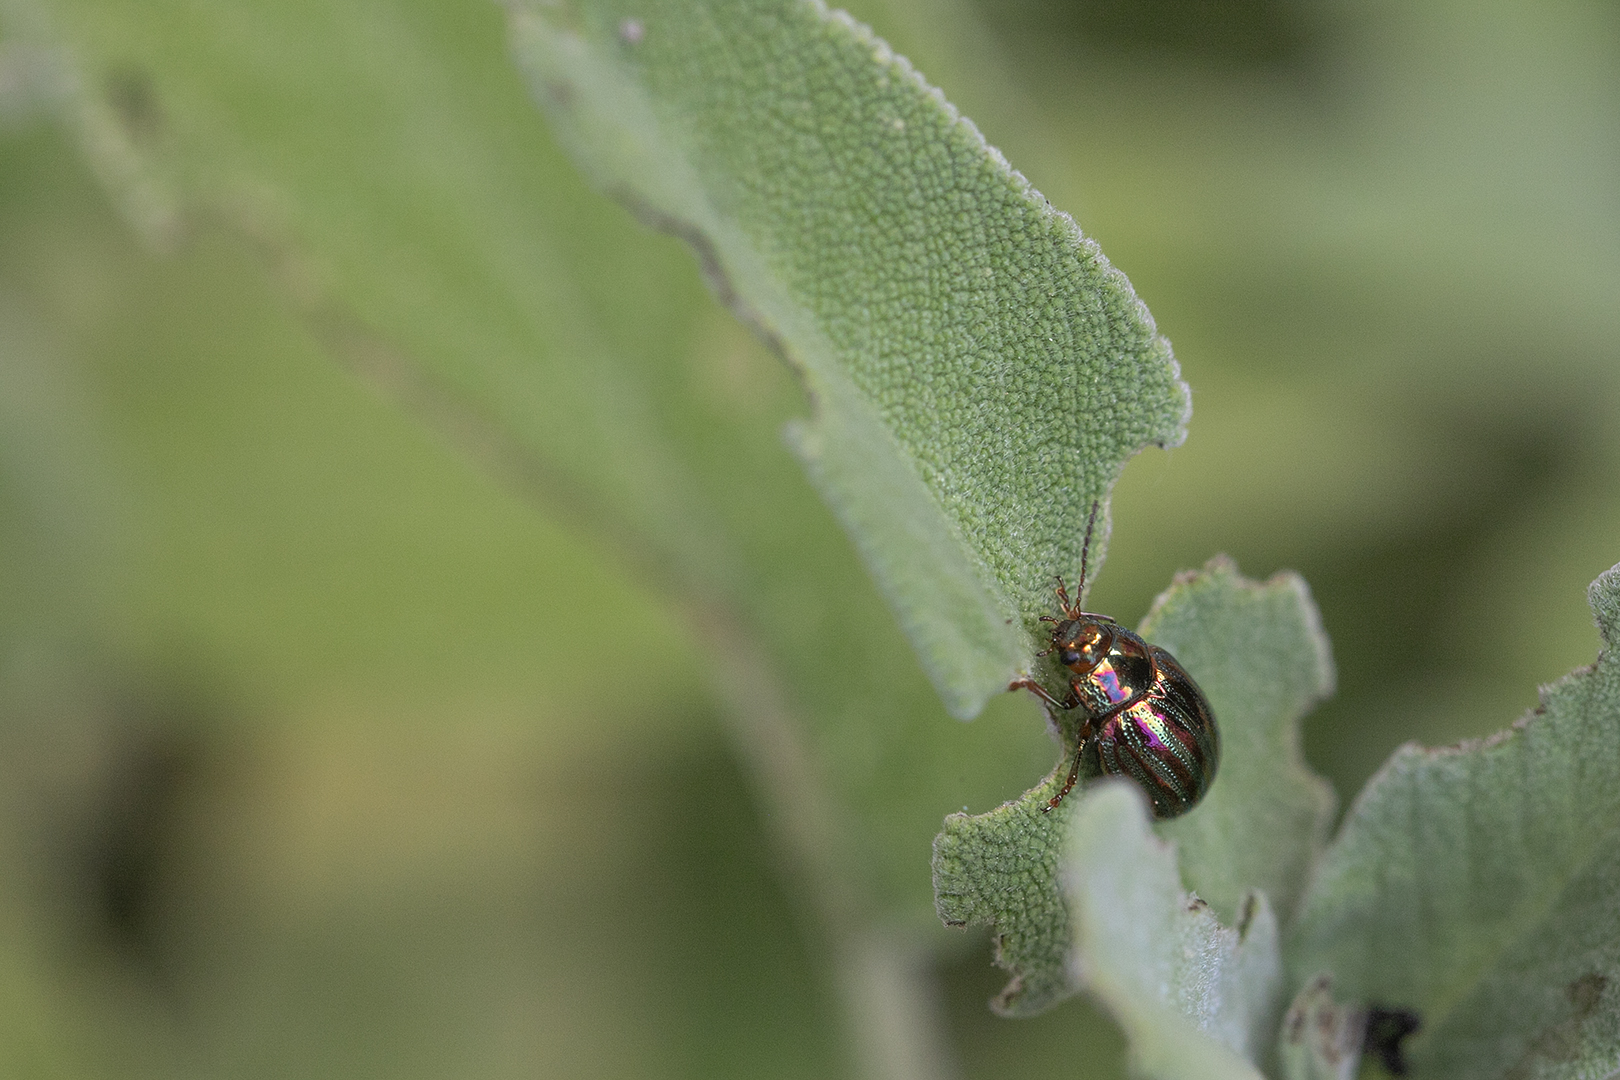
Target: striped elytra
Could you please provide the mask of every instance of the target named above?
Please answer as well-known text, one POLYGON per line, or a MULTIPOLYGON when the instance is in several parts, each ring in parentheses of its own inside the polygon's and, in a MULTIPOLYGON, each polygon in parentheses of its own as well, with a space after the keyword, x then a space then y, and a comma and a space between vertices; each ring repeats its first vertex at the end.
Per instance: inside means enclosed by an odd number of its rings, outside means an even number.
MULTIPOLYGON (((1147 645, 1157 671, 1144 695, 1100 721, 1090 722, 1102 772, 1130 777, 1149 795, 1156 818, 1172 818, 1190 810, 1206 793, 1219 766, 1219 735, 1212 712, 1201 690, 1165 649, 1147 645)), ((1116 635, 1130 633, 1115 627, 1116 635)), ((1061 801, 1061 793, 1048 807, 1061 801)))
MULTIPOLYGON (((1129 777, 1149 795, 1156 818, 1173 818, 1190 810, 1208 792, 1219 762, 1219 735, 1213 713, 1203 692, 1169 652, 1114 623, 1112 618, 1080 610, 1059 578, 1056 591, 1062 619, 1044 615, 1041 620, 1053 624, 1050 647, 1039 655, 1054 655, 1065 670, 1068 693, 1061 700, 1028 676, 1013 681, 1008 689, 1028 688, 1055 710, 1083 710, 1077 749, 1066 783, 1043 809, 1054 809, 1076 785, 1081 762, 1094 747, 1101 772, 1129 777)), ((1089 523, 1082 558, 1082 589, 1092 527, 1089 523)))

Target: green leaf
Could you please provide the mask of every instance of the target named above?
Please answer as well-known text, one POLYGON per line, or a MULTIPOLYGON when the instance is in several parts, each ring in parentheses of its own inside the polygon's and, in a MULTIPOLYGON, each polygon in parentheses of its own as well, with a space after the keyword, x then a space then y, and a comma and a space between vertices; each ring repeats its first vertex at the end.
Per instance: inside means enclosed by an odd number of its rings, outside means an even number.
MULTIPOLYGON (((1331 689, 1332 673, 1327 642, 1303 581, 1287 573, 1261 584, 1244 579, 1228 559, 1215 558, 1202 570, 1182 575, 1155 603, 1142 632, 1171 650, 1207 693, 1220 728, 1223 752, 1216 780, 1203 802, 1184 817, 1157 825, 1161 835, 1178 841, 1186 882, 1225 919, 1235 919, 1249 889, 1280 897, 1279 912, 1290 911, 1332 809, 1331 791, 1302 762, 1297 728, 1302 712, 1331 689)), ((1041 784, 1014 801, 983 815, 952 814, 935 842, 934 876, 937 911, 949 925, 986 923, 996 927, 997 959, 1014 977, 992 1007, 1014 1016, 1038 1013, 1074 991, 1065 966, 1069 943, 1068 917, 1058 893, 1056 869, 1064 844, 1065 817, 1041 812, 1066 775, 1075 751, 1070 727, 1064 757, 1041 784)))
MULTIPOLYGON (((1137 450, 1181 442, 1190 401, 1168 347, 1126 281, 1067 216, 1054 210, 908 63, 851 18, 816 1, 760 4, 751 0, 604 0, 569 4, 513 3, 516 49, 561 140, 604 189, 693 246, 717 294, 796 368, 814 401, 814 417, 789 429, 789 441, 850 533, 953 714, 970 717, 1029 663, 1054 574, 1077 575, 1087 517, 1137 450)), ((1100 561, 1106 522, 1091 555, 1100 561)))
POLYGON ((1110 1010, 1127 1035, 1132 1063, 1139 1074, 1159 1080, 1259 1079, 1253 1060, 1258 1049, 1268 1046, 1281 976, 1276 919, 1261 893, 1249 894, 1237 929, 1222 926, 1206 904, 1181 890, 1174 849, 1152 835, 1147 799, 1127 781, 1110 779, 1082 798, 1074 811, 1064 881, 1074 916, 1075 959, 1080 979, 1110 1010))
POLYGON ((1310 864, 1324 844, 1336 802, 1331 787, 1306 766, 1300 744, 1300 721, 1310 708, 1333 692, 1334 676, 1329 644, 1305 582, 1296 574, 1282 573, 1261 584, 1244 579, 1230 560, 1217 556, 1200 573, 1182 576, 1158 601, 1141 626, 1142 635, 1169 650, 1196 679, 1215 712, 1222 742, 1218 779, 1195 812, 1159 825, 1160 835, 1177 841, 1184 880, 1225 919, 1231 919, 1248 890, 1263 890, 1284 922, 1291 916, 1310 864))
MULTIPOLYGON (((1414 1077, 1455 1078, 1603 1076, 1620 1063, 1620 783, 1620 660, 1613 651, 1620 628, 1620 566, 1599 577, 1588 594, 1605 644, 1595 665, 1543 689, 1540 707, 1510 729, 1483 740, 1431 751, 1411 744, 1399 750, 1361 793, 1311 883, 1288 947, 1291 972, 1301 981, 1316 972, 1331 973, 1338 997, 1372 1007, 1411 1010, 1422 1025, 1401 1047, 1414 1077)), ((1511 644, 1511 614, 1503 616, 1504 641, 1511 644)))
POLYGON ((995 962, 1012 973, 1011 981, 991 1003, 992 1009, 1007 1016, 1034 1016, 1075 992, 1068 965, 1071 936, 1068 914, 1058 889, 1058 869, 1066 834, 1067 815, 1043 812, 1068 773, 1067 755, 1044 781, 1020 797, 982 815, 950 814, 934 844, 933 869, 936 908, 941 919, 951 927, 982 924, 994 927, 995 962))

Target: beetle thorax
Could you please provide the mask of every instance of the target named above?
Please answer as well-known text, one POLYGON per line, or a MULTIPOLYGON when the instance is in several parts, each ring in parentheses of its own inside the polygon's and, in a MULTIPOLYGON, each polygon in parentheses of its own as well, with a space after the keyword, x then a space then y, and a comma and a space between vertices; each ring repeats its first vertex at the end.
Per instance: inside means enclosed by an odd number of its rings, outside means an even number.
POLYGON ((1141 637, 1106 620, 1083 617, 1059 623, 1054 638, 1059 660, 1071 672, 1069 684, 1076 700, 1095 717, 1120 709, 1139 699, 1148 692, 1157 674, 1151 648, 1141 637))

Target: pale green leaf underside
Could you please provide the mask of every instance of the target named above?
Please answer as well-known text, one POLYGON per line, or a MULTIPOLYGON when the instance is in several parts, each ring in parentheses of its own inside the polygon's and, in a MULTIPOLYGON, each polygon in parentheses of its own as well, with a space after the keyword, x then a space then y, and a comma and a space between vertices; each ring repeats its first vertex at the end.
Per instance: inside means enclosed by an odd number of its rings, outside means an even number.
MULTIPOLYGON (((1202 570, 1182 575, 1157 601, 1143 629, 1151 640, 1167 645, 1207 693, 1220 728, 1223 752, 1215 783, 1202 803, 1182 818, 1157 825, 1161 835, 1177 840, 1185 883, 1231 922, 1251 888, 1283 898, 1280 911, 1290 910, 1332 808, 1331 793, 1302 763, 1297 726, 1305 710, 1331 690, 1332 674, 1327 642, 1303 581, 1287 573, 1260 584, 1243 578, 1228 559, 1216 558, 1202 570)), ((1014 977, 994 1007, 1012 1015, 1034 1015, 1074 992, 1066 964, 1070 945, 1069 918, 1059 894, 1056 872, 1064 844, 1065 816, 1041 812, 1067 772, 1074 750, 1071 742, 1054 772, 1018 799, 983 815, 951 814, 935 844, 934 876, 937 910, 947 923, 994 925, 1000 962, 1014 977)))
POLYGON ((1599 577, 1589 595, 1605 643, 1596 665, 1544 689, 1540 708, 1513 727, 1487 740, 1439 750, 1403 746, 1359 796, 1303 900, 1299 925, 1290 942, 1290 967, 1300 981, 1317 972, 1331 973, 1340 1000, 1415 1011, 1423 1027, 1403 1044, 1413 1077, 1489 1079, 1493 1077, 1560 1078, 1603 1076, 1620 1067, 1620 787, 1620 659, 1613 650, 1620 627, 1620 566, 1599 577))
POLYGON ((1110 1010, 1128 1037, 1134 1071, 1153 1080, 1260 1080, 1252 1058, 1268 1041, 1281 974, 1275 916, 1259 893, 1246 905, 1242 931, 1221 925, 1208 906, 1182 892, 1174 849, 1152 835, 1147 799, 1126 780, 1107 780, 1083 797, 1074 811, 1064 881, 1073 914, 1076 968, 1080 981, 1110 1010))
POLYGON ((1052 575, 1076 576, 1088 513, 1138 449, 1181 441, 1190 401, 1168 347, 1128 284, 1066 215, 1054 211, 906 61, 842 13, 805 0, 583 0, 574 4, 513 1, 515 48, 561 141, 595 179, 649 221, 690 241, 718 293, 799 370, 814 402, 814 416, 790 432, 790 442, 854 539, 954 714, 969 717, 1027 663, 1038 616, 1049 612, 1052 575))

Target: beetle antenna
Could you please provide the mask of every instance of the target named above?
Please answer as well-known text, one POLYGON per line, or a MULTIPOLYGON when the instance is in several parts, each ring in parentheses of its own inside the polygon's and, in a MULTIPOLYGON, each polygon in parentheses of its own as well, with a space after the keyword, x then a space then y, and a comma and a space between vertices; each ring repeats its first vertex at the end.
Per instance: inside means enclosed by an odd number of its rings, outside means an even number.
POLYGON ((1088 578, 1088 563, 1089 551, 1092 541, 1095 522, 1099 506, 1100 500, 1093 500, 1082 550, 1082 555, 1080 579, 1076 592, 1076 600, 1078 604, 1084 596, 1088 578))

